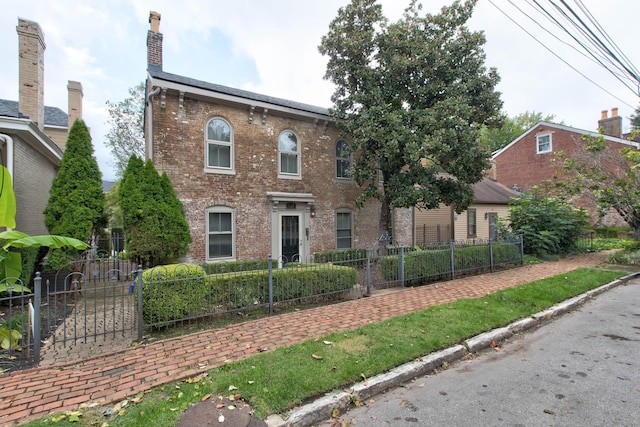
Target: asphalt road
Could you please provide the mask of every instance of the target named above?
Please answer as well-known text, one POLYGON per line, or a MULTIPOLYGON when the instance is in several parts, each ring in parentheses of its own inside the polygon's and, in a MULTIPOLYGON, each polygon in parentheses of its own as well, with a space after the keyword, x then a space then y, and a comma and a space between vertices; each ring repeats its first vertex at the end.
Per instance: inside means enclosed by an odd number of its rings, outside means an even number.
POLYGON ((380 395, 341 416, 340 420, 354 426, 601 426, 640 426, 640 279, 634 279, 627 284, 608 291, 571 313, 566 314, 534 331, 513 338, 496 348, 487 350, 473 358, 459 361, 439 373, 423 377, 380 395))

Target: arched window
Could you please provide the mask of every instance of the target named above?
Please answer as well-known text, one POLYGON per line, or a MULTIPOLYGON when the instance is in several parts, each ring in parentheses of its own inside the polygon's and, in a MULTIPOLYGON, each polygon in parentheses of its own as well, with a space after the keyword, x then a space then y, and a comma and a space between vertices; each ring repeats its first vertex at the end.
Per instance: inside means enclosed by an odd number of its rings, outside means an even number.
POLYGON ((300 176, 300 144, 297 136, 292 130, 284 130, 279 136, 278 140, 279 162, 279 176, 287 178, 300 176))
POLYGON ((207 259, 214 260, 227 260, 235 258, 235 217, 233 209, 225 206, 215 206, 206 210, 206 226, 207 232, 206 236, 207 244, 207 259))
POLYGON ((229 123, 225 120, 219 117, 215 117, 208 121, 205 133, 205 139, 206 141, 205 148, 206 164, 204 168, 215 171, 233 171, 234 167, 234 154, 233 131, 229 123))
POLYGON ((350 147, 346 141, 341 139, 336 142, 335 152, 336 160, 336 178, 349 179, 350 177, 351 160, 350 147))

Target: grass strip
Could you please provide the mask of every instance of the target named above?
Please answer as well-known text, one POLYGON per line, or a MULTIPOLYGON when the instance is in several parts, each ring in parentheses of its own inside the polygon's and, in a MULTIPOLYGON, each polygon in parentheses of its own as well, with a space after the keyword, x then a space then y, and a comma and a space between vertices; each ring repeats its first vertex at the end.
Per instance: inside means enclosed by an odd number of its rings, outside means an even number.
POLYGON ((252 405, 257 415, 262 418, 274 413, 281 413, 327 392, 342 388, 430 353, 457 344, 470 337, 536 313, 562 301, 607 283, 627 273, 621 271, 582 268, 567 273, 496 292, 480 298, 462 300, 429 308, 344 332, 330 334, 317 340, 312 340, 263 353, 211 370, 203 376, 165 385, 128 401, 128 405, 113 408, 107 419, 99 410, 82 410, 78 421, 70 422, 69 417, 51 416, 26 424, 31 427, 57 425, 61 426, 98 425, 106 421, 108 426, 174 426, 185 408, 209 395, 236 395, 252 405))

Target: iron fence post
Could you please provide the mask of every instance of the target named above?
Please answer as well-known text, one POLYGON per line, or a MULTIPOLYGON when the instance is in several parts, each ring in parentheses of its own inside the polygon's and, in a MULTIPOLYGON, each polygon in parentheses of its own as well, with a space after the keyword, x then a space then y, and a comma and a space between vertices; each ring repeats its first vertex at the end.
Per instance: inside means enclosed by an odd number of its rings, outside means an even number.
POLYGON ((494 270, 494 265, 493 248, 493 244, 492 246, 493 239, 490 238, 489 241, 489 246, 490 264, 490 270, 493 274, 494 270))
POLYGON ((404 288, 404 246, 400 244, 399 251, 399 278, 401 283, 401 287, 404 288))
POLYGON ((367 295, 370 296, 371 294, 371 256, 370 251, 368 248, 366 251, 366 279, 367 295))
POLYGON ((138 341, 142 340, 143 336, 144 323, 143 316, 143 301, 142 278, 142 266, 140 263, 136 272, 136 276, 138 286, 138 290, 137 294, 138 302, 137 312, 138 320, 137 325, 138 323, 138 341))
POLYGON ((272 260, 272 256, 273 255, 269 254, 268 259, 268 282, 269 304, 269 315, 273 314, 273 277, 272 260))
POLYGON ((454 243, 451 239, 449 243, 450 249, 450 253, 451 273, 451 279, 453 280, 455 276, 455 268, 454 249, 454 243))
POLYGON ((523 238, 523 234, 519 235, 520 257, 521 255, 521 264, 524 265, 524 257, 523 238))
POLYGON ((37 366, 38 362, 39 364, 40 354, 41 337, 40 330, 40 324, 41 320, 40 316, 41 306, 41 289, 42 287, 41 282, 42 280, 40 272, 37 272, 34 281, 34 315, 32 320, 33 324, 33 332, 34 354, 34 360, 37 366))

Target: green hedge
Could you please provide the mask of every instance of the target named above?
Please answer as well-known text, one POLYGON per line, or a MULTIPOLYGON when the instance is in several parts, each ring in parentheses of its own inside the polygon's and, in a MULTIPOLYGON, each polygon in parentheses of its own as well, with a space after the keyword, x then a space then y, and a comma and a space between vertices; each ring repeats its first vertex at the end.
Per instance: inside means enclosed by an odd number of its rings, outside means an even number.
MULTIPOLYGON (((426 283, 451 277, 451 260, 450 250, 446 249, 430 250, 424 250, 417 248, 412 248, 411 252, 405 253, 404 278, 408 284, 417 283, 426 283)), ((490 245, 469 245, 467 246, 459 246, 454 249, 454 271, 465 271, 490 268, 490 245)), ((517 263, 521 261, 520 250, 518 244, 508 243, 494 243, 492 246, 494 266, 509 263, 517 263)), ((388 281, 399 280, 399 256, 394 255, 381 258, 380 268, 384 279, 388 281)))
MULTIPOLYGON (((206 271, 207 274, 215 274, 235 272, 259 270, 268 270, 269 260, 241 260, 239 261, 234 261, 215 263, 204 263, 199 265, 206 271)), ((277 260, 272 258, 271 263, 274 269, 278 267, 277 260)))
POLYGON ((314 262, 317 263, 329 263, 327 262, 337 263, 341 265, 355 267, 366 266, 367 250, 359 248, 361 249, 345 249, 319 252, 314 254, 314 262))
MULTIPOLYGON (((160 327, 185 319, 202 317, 221 312, 246 308, 268 303, 268 270, 258 270, 207 275, 201 266, 184 264, 159 267, 143 272, 143 315, 145 323, 160 327)), ((357 271, 353 268, 334 265, 301 264, 281 269, 273 269, 273 302, 281 302, 305 299, 316 296, 327 297, 350 291, 357 284, 357 271)))

